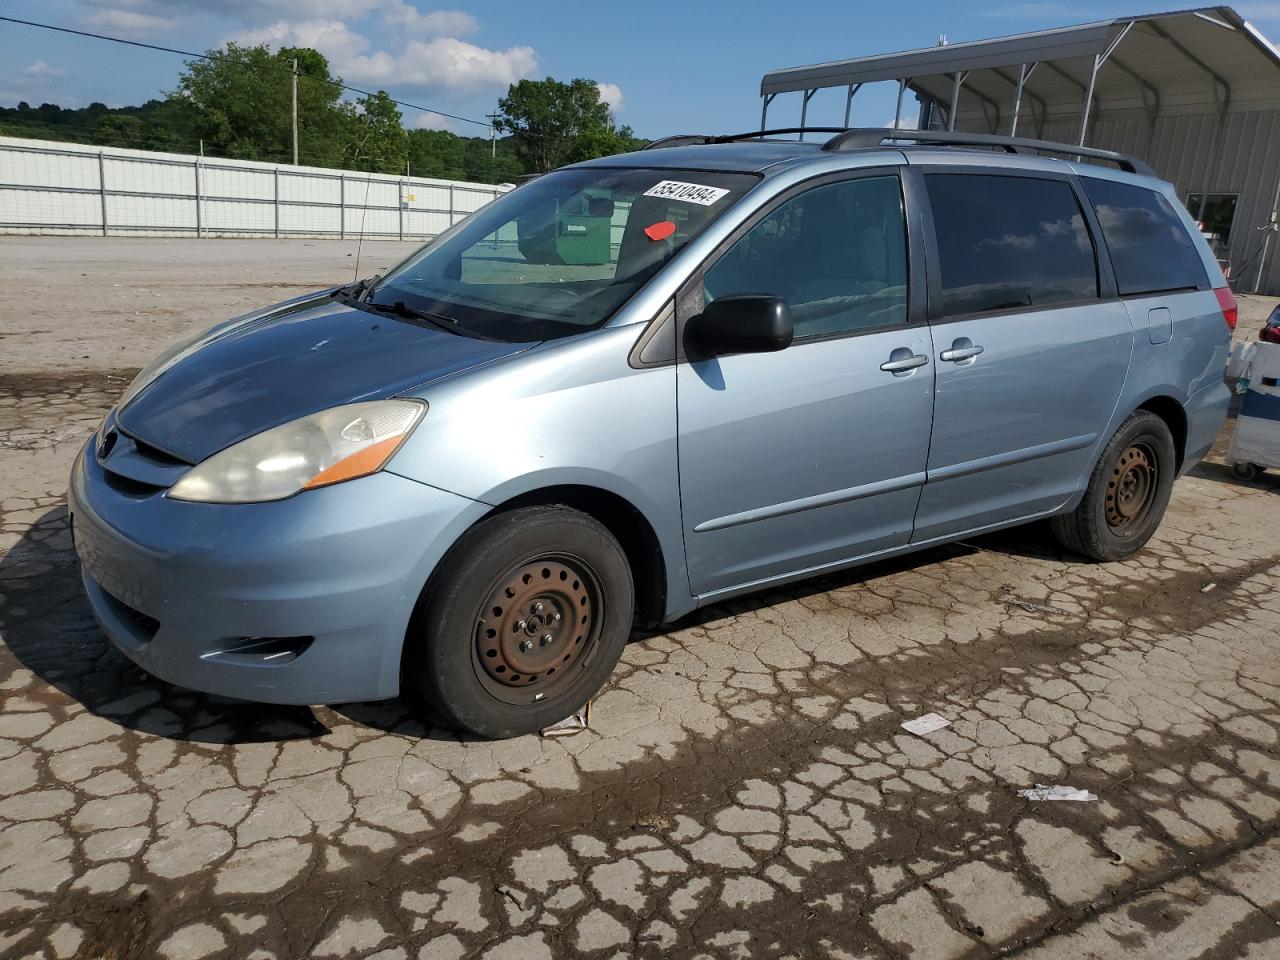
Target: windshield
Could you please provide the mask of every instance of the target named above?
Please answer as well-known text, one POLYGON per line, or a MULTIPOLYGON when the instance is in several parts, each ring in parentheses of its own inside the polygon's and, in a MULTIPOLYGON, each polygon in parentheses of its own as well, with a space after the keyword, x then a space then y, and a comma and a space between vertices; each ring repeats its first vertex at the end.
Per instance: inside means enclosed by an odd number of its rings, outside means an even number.
POLYGON ((662 169, 599 168, 557 171, 531 181, 474 213, 455 233, 424 248, 389 273, 364 299, 367 304, 416 313, 464 334, 516 342, 564 337, 601 326, 678 252, 757 182, 755 175, 662 169))

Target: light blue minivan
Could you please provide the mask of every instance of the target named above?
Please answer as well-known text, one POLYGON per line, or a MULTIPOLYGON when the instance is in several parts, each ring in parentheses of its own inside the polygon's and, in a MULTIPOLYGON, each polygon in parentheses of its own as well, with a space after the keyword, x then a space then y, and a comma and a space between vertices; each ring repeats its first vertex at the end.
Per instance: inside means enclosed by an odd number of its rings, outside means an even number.
POLYGON ((607 679, 635 625, 658 625, 727 597, 1045 517, 1065 547, 1097 560, 1119 560, 1142 548, 1162 519, 1174 479, 1208 452, 1228 408, 1223 373, 1237 308, 1213 256, 1171 187, 1130 157, 1072 146, 947 132, 844 129, 820 145, 764 136, 671 138, 643 151, 579 164, 529 181, 471 216, 380 277, 290 301, 221 325, 168 351, 139 375, 76 460, 70 484, 72 527, 90 603, 108 637, 141 668, 178 685, 253 700, 295 704, 369 700, 416 690, 444 724, 487 737, 534 732, 578 710, 607 679))

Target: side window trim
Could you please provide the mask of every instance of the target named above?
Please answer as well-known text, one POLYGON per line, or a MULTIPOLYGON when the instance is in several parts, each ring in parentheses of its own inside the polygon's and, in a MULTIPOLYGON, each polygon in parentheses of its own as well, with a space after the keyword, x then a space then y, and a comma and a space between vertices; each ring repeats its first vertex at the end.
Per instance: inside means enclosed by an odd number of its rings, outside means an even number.
POLYGON ((1114 274, 1108 257, 1104 257, 1101 230, 1086 195, 1074 175, 1066 172, 1044 171, 995 166, 959 165, 929 163, 909 167, 917 182, 916 191, 928 267, 926 291, 927 296, 926 315, 931 326, 983 317, 1044 312, 1116 299, 1114 274), (1098 296, 1049 304, 952 314, 941 313, 943 294, 940 268, 941 260, 935 222, 924 179, 930 173, 1032 179, 1065 182, 1071 190, 1091 239, 1098 290, 1098 296))
POLYGON ((1072 175, 1069 180, 1083 216, 1094 247, 1099 286, 1099 299, 1106 301, 1118 299, 1118 286, 1113 262, 1094 209, 1078 176, 1072 175))
POLYGON ((798 338, 794 346, 906 329, 926 323, 925 254, 922 224, 913 214, 913 201, 917 204, 919 187, 909 188, 906 180, 911 168, 900 163, 838 171, 810 178, 793 185, 770 199, 760 207, 729 236, 695 269, 676 296, 677 346, 678 360, 686 360, 683 347, 684 329, 689 320, 700 312, 703 301, 703 276, 746 234, 778 208, 803 193, 832 184, 868 178, 892 176, 898 180, 903 199, 903 211, 906 229, 907 285, 907 320, 901 324, 798 338))

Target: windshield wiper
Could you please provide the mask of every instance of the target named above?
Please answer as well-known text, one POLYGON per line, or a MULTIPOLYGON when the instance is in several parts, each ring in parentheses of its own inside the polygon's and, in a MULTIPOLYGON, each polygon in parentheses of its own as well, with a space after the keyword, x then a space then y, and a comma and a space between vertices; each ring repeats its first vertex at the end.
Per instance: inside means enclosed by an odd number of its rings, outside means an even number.
POLYGON ((378 303, 366 301, 362 305, 378 312, 391 313, 412 320, 425 321, 445 331, 456 334, 460 334, 460 326, 454 321, 449 318, 411 307, 402 300, 396 300, 392 304, 378 303))
POLYGON ((367 292, 377 277, 358 280, 352 283, 334 289, 330 295, 336 299, 351 300, 359 300, 367 292))

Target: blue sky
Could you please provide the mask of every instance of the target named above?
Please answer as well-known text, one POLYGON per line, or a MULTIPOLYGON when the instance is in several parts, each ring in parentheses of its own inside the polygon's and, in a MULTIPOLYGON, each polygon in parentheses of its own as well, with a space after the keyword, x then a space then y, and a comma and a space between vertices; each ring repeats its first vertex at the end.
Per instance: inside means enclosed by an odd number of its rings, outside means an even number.
MULTIPOLYGON (((588 77, 600 83, 619 120, 647 138, 678 132, 726 132, 754 127, 759 121, 758 82, 768 69, 933 45, 941 34, 955 42, 1180 6, 1176 0, 1142 8, 1133 2, 1024 2, 983 4, 941 0, 892 4, 844 0, 781 3, 771 0, 610 3, 575 0, 493 0, 439 7, 417 0, 0 0, 2 14, 191 50, 220 46, 227 40, 315 46, 329 57, 336 73, 355 86, 387 89, 394 97, 481 120, 512 81, 521 77, 588 77)), ((96 100, 115 105, 141 102, 173 87, 183 60, 176 56, 0 23, 0 104, 53 102, 79 107, 96 100)), ((882 85, 866 88, 855 102, 854 122, 880 126, 893 118, 893 91, 882 85)), ((1280 37, 1280 1, 1239 3, 1235 7, 1272 38, 1280 37)), ((843 115, 842 93, 825 91, 810 102, 811 123, 838 123, 843 115)), ((443 127, 461 133, 485 134, 484 128, 406 110, 405 126, 443 127)), ((795 123, 799 115, 798 94, 776 100, 770 120, 795 123)))

